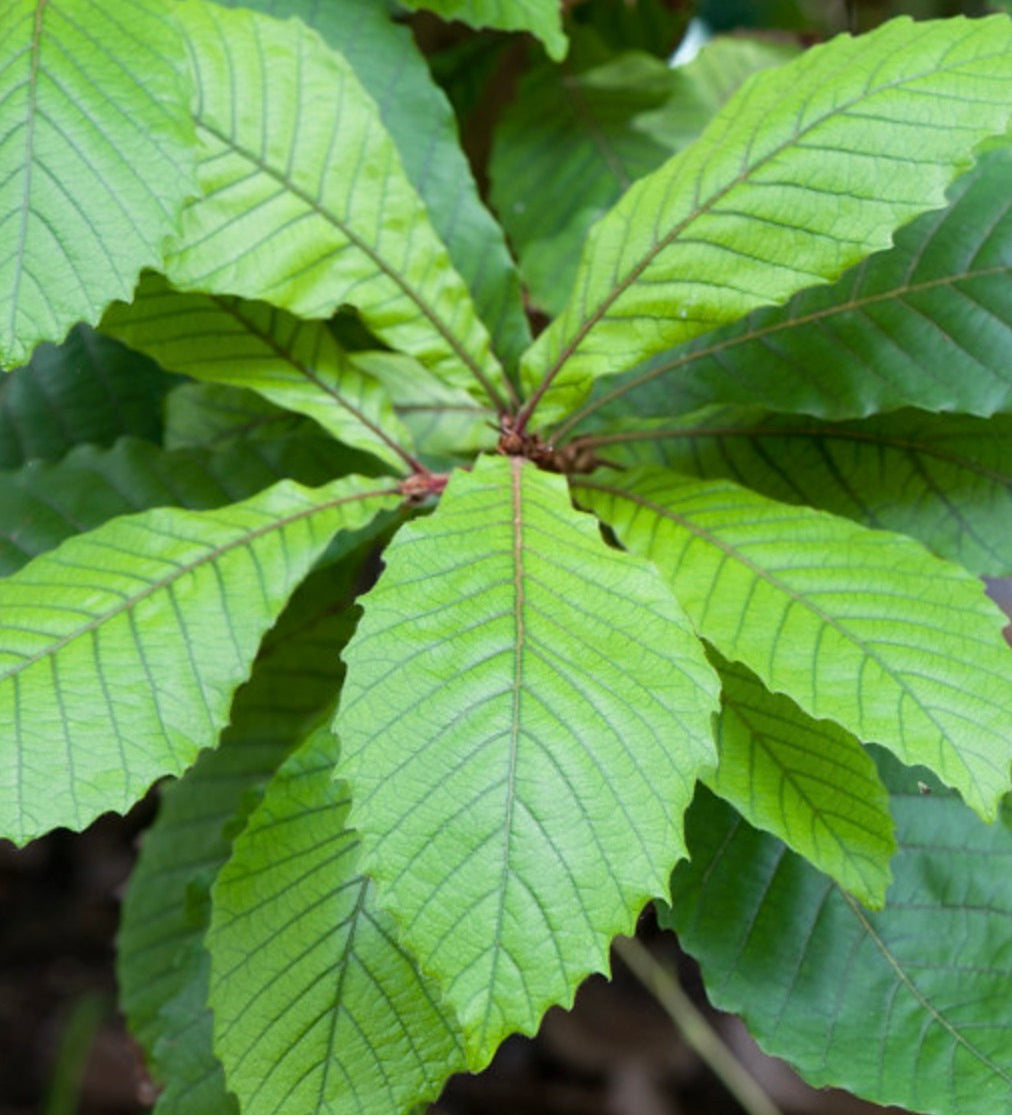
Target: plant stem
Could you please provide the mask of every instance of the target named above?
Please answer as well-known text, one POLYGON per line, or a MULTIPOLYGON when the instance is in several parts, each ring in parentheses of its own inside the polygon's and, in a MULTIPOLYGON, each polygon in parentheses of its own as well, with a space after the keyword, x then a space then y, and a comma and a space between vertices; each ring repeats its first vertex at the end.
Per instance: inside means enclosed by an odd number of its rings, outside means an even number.
POLYGON ((731 1052, 704 1016, 685 993, 674 974, 662 964, 635 938, 617 937, 614 942, 615 950, 632 973, 652 995, 673 1021, 687 1042, 709 1067, 749 1115, 782 1115, 779 1110, 731 1052))

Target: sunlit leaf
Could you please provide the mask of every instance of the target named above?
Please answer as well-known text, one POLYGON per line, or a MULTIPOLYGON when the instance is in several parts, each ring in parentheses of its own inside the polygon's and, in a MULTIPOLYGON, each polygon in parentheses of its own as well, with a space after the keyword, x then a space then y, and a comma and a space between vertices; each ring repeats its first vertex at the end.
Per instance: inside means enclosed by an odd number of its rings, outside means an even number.
POLYGON ((404 527, 385 552, 385 573, 364 601, 365 614, 346 654, 349 670, 335 727, 343 744, 339 771, 352 786, 352 824, 364 835, 364 869, 378 881, 380 903, 392 912, 422 969, 437 976, 464 1026, 471 1065, 483 1064, 513 1028, 532 1032, 549 1003, 569 1001, 585 974, 605 968, 610 937, 627 931, 681 847, 681 816, 697 776, 713 763, 711 720, 717 681, 679 607, 650 565, 605 546, 592 519, 572 510, 564 481, 518 459, 484 457, 468 472, 455 472, 435 514, 404 527))
POLYGON ((562 28, 562 0, 403 0, 407 8, 430 10, 449 20, 459 20, 478 28, 487 27, 510 31, 527 31, 539 38, 551 58, 558 61, 566 55, 567 40, 562 28))

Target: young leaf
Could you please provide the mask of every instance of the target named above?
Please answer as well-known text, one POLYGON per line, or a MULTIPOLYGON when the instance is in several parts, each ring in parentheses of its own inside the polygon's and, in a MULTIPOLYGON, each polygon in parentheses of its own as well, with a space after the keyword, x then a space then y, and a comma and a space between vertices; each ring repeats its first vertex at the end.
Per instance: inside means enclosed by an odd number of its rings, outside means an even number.
POLYGON ((340 347, 324 322, 302 320, 264 303, 216 295, 188 294, 172 290, 159 275, 145 275, 131 304, 115 303, 105 314, 100 329, 158 361, 163 367, 201 380, 254 389, 277 405, 309 415, 342 442, 370 452, 403 471, 411 437, 395 417, 390 401, 379 384, 357 366, 355 358, 340 347))
POLYGON ((550 57, 557 62, 565 57, 568 45, 567 39, 562 27, 562 6, 559 0, 404 0, 405 6, 411 9, 425 9, 436 13, 449 20, 459 20, 477 28, 487 27, 510 31, 527 31, 540 39, 550 57))
POLYGON ((464 283, 455 272, 372 102, 346 61, 297 20, 282 22, 248 11, 223 9, 212 3, 194 2, 173 9, 187 36, 198 94, 195 116, 200 144, 198 175, 202 196, 184 211, 183 234, 168 256, 165 270, 174 287, 260 299, 306 318, 327 318, 344 302, 356 305, 369 329, 390 344, 417 357, 448 383, 482 393, 501 404, 508 389, 464 283))
POLYGON ((11 726, 0 742, 0 832, 22 843, 59 824, 79 829, 104 810, 127 808, 157 776, 181 773, 222 728, 234 688, 245 678, 262 634, 337 530, 357 528, 398 498, 375 481, 353 477, 311 491, 286 480, 243 503, 203 513, 162 508, 114 520, 43 555, 0 583, 0 720, 11 726))
POLYGON ((798 416, 771 415, 732 408, 711 408, 679 420, 630 422, 628 430, 592 436, 593 449, 614 464, 664 464, 678 472, 709 478, 726 477, 784 502, 810 505, 872 526, 909 534, 941 557, 956 561, 978 575, 1012 575, 1012 415, 997 415, 989 419, 909 410, 848 423, 829 423, 798 416))
POLYGON ((123 437, 109 450, 83 444, 58 462, 34 462, 16 471, 0 474, 0 577, 12 573, 32 558, 72 536, 92 529, 112 518, 162 506, 184 507, 198 511, 244 500, 281 479, 290 478, 311 487, 356 471, 355 465, 379 463, 349 451, 322 434, 312 440, 295 433, 271 439, 235 438, 215 451, 200 449, 167 451, 147 442, 123 437))
POLYGON ((983 152, 977 166, 952 185, 948 210, 923 215, 896 234, 894 247, 867 259, 831 286, 803 290, 784 307, 760 309, 737 322, 661 354, 631 372, 601 385, 591 402, 566 427, 573 428, 591 411, 661 416, 691 410, 712 402, 741 403, 841 420, 910 405, 929 410, 958 410, 984 416, 1012 408, 1012 381, 1007 354, 1012 346, 1012 313, 1007 295, 1012 257, 1012 146, 983 152))
POLYGON ((0 468, 14 469, 34 458, 58 459, 79 443, 89 442, 107 446, 126 434, 160 443, 162 436, 160 401, 177 381, 149 360, 82 324, 72 329, 61 346, 43 343, 35 350, 29 363, 0 379, 0 468))
POLYGON ((435 514, 403 528, 385 553, 386 571, 365 601, 365 615, 346 655, 349 669, 336 726, 343 745, 339 772, 352 783, 352 822, 366 842, 363 869, 378 880, 380 903, 393 913, 422 968, 438 977, 464 1028, 471 1066, 483 1064, 509 1030, 533 1031, 548 1004, 570 1000, 580 979, 605 965, 610 937, 630 929, 644 902, 657 892, 658 876, 681 853, 681 816, 697 776, 713 763, 710 717, 716 702, 716 679, 680 609, 651 566, 603 545, 593 520, 572 510, 563 480, 516 459, 483 457, 471 473, 455 472, 435 514))
POLYGON ((745 663, 772 691, 785 693, 812 717, 831 718, 863 740, 882 743, 907 764, 923 764, 956 789, 976 812, 991 820, 1008 786, 1012 749, 1007 728, 1012 718, 1012 658, 1000 634, 1004 619, 969 572, 934 557, 905 536, 871 530, 812 509, 777 503, 728 482, 693 480, 658 468, 625 473, 619 481, 577 481, 578 500, 595 510, 631 551, 656 562, 699 632, 727 658, 745 663))
POLYGON ((359 80, 377 104, 382 121, 395 144, 409 178, 421 197, 434 227, 449 251, 452 263, 471 291, 478 314, 490 330, 494 350, 512 370, 531 338, 521 299, 519 278, 502 231, 480 199, 473 173, 460 145, 457 120, 445 95, 435 82, 408 26, 394 19, 387 5, 371 0, 341 0, 340 5, 316 0, 226 0, 225 6, 250 8, 281 16, 296 15, 316 31, 352 65, 359 80))
POLYGON ((1012 21, 997 15, 989 19, 915 23, 899 18, 858 39, 842 36, 777 69, 756 74, 723 109, 696 143, 634 186, 591 232, 570 305, 537 340, 522 365, 523 383, 534 392, 524 411, 529 414, 552 389, 542 420, 557 418, 581 398, 593 378, 628 368, 656 352, 738 318, 760 305, 781 302, 799 289, 836 276, 869 253, 888 246, 893 230, 923 210, 944 205, 944 189, 956 172, 969 166, 972 147, 987 135, 1004 131, 1009 117, 1007 90, 1012 74, 1012 21))
POLYGON ((715 659, 722 684, 722 710, 716 732, 719 760, 716 772, 703 780, 734 807, 751 823, 775 835, 871 908, 882 908, 890 880, 889 860, 896 847, 887 793, 876 772, 874 762, 857 739, 831 722, 810 719, 785 697, 771 693, 742 665, 715 659))
POLYGON ((2 0, 0 10, 0 164, 6 168, 0 184, 0 239, 6 246, 0 262, 0 287, 4 292, 0 337, 0 366, 12 366, 26 359, 39 341, 61 341, 69 328, 80 319, 96 320, 109 300, 128 295, 141 268, 159 264, 164 238, 177 230, 183 200, 193 191, 193 130, 189 115, 182 41, 157 0, 126 0, 115 8, 69 0, 2 0))
POLYGON ((359 839, 347 826, 349 799, 346 787, 332 779, 337 743, 327 730, 316 730, 278 771, 238 839, 212 890, 213 913, 206 943, 212 959, 210 1002, 214 1012, 215 1047, 224 1065, 228 1084, 248 1115, 292 1110, 325 1113, 407 1111, 413 1102, 434 1097, 448 1073, 463 1067, 463 1050, 451 1016, 439 1002, 438 992, 398 942, 394 922, 374 905, 373 884, 357 870, 359 839))
POLYGON ((686 821, 692 860, 675 869, 672 891, 673 911, 661 919, 677 930, 681 944, 701 962, 709 997, 718 1008, 739 1012, 766 1051, 790 1060, 812 1084, 843 1086, 872 1101, 939 1115, 991 1115, 1007 1106, 1012 1076, 1008 988, 1012 979, 1007 930, 1012 914, 1012 814, 1004 810, 1002 823, 985 827, 955 797, 921 793, 908 774, 909 788, 892 796, 900 849, 893 861, 894 880, 884 910, 871 913, 774 838, 757 832, 703 790, 686 821))

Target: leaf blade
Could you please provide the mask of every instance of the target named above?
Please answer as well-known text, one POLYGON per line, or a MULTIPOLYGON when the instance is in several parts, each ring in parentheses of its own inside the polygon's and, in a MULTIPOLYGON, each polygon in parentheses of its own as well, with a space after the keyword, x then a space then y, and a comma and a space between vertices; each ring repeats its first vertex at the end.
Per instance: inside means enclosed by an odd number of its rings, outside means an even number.
POLYGON ((810 716, 831 718, 862 739, 884 744, 906 763, 929 766, 985 819, 992 819, 1008 786, 1011 752, 1006 730, 1012 704, 1008 650, 1001 636, 1003 616, 985 596, 980 582, 958 567, 934 558, 910 539, 864 528, 811 509, 778 504, 728 482, 694 481, 658 468, 625 474, 619 482, 578 481, 577 496, 603 517, 632 551, 657 562, 698 630, 728 659, 744 661, 772 691, 786 693, 810 716))
POLYGON ((203 513, 161 508, 109 522, 89 533, 71 538, 0 582, 4 626, 0 646, 0 709, 13 730, 1 743, 4 759, 0 798, 4 832, 17 842, 31 839, 57 824, 83 826, 101 811, 126 808, 157 776, 182 772, 222 728, 233 690, 245 677, 263 632, 338 528, 352 527, 398 498, 371 480, 341 480, 314 492, 286 480, 244 503, 203 513), (227 582, 230 594, 243 596, 243 608, 231 607, 223 592, 227 582))
POLYGON ((536 341, 522 367, 523 385, 534 392, 527 407, 551 422, 580 398, 594 377, 628 368, 661 349, 734 320, 760 305, 778 302, 814 282, 831 279, 869 253, 887 246, 893 229, 926 209, 941 206, 949 179, 968 164, 974 143, 1007 127, 1007 99, 998 91, 1008 80, 1012 22, 999 15, 991 23, 893 21, 857 41, 841 36, 779 69, 756 74, 725 107, 695 144, 634 186, 592 232, 570 306, 536 341), (546 411, 538 405, 550 389, 552 402, 546 411))
POLYGON ((346 655, 349 671, 336 724, 342 743, 340 774, 352 784, 352 822, 365 839, 364 869, 378 879, 380 903, 393 913, 423 969, 437 975, 464 1028, 471 1065, 485 1063, 506 1031, 535 1028, 546 1005, 569 998, 586 971, 604 966, 609 937, 631 925, 655 883, 659 863, 679 849, 678 817, 697 774, 712 761, 709 716, 715 704, 715 680, 692 633, 650 567, 603 547, 590 520, 571 511, 563 481, 516 459, 480 458, 472 473, 455 473, 435 515, 410 526, 386 551, 387 571, 365 602, 365 616, 346 655), (620 662, 625 654, 638 664, 635 677, 600 650, 602 639, 620 662), (385 695, 381 707, 369 697, 381 683, 385 695))

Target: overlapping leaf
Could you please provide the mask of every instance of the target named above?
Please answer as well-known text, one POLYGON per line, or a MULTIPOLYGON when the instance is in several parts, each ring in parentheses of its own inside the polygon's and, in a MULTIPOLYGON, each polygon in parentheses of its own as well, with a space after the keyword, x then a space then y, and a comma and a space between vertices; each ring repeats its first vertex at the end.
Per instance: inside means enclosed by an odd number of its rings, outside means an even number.
POLYGON ((405 1111, 416 1101, 433 1097, 450 1071, 463 1067, 463 1050, 451 1016, 439 1002, 438 988, 420 974, 412 958, 398 942, 394 922, 375 905, 373 884, 357 870, 359 839, 347 826, 349 799, 346 787, 332 778, 337 743, 326 730, 315 732, 280 769, 235 845, 213 888, 213 914, 206 942, 212 957, 211 1003, 215 1021, 215 1047, 224 1065, 228 1084, 250 1115, 288 1110, 325 1113, 405 1111))
POLYGON ((235 695, 229 725, 218 748, 204 753, 180 780, 164 788, 158 817, 146 836, 125 897, 118 943, 118 976, 123 1004, 133 1032, 153 1057, 157 1077, 170 1082, 178 1077, 185 1086, 203 1080, 209 1092, 224 1090, 223 1078, 212 1051, 209 1015, 203 1018, 208 986, 207 954, 201 943, 210 917, 209 888, 270 775, 335 700, 343 670, 338 652, 353 630, 356 613, 350 602, 369 546, 353 552, 344 562, 315 571, 302 583, 263 642, 251 676, 235 695), (186 1026, 195 1028, 182 1048, 173 1042, 173 1032, 186 1026))
POLYGON ((409 178, 424 201, 433 226, 448 249, 454 266, 471 291, 479 315, 490 329, 494 350, 511 369, 531 339, 520 296, 518 277, 501 229, 481 202, 469 163, 461 150, 454 113, 442 90, 436 85, 408 27, 393 19, 386 5, 370 0, 341 0, 340 4, 309 0, 226 0, 225 6, 250 8, 281 16, 296 14, 348 60, 366 91, 375 99, 384 124, 396 146, 409 178))
POLYGON ((716 407, 679 419, 630 421, 626 430, 591 437, 596 453, 615 463, 663 463, 679 472, 709 478, 724 476, 785 502, 806 504, 852 518, 871 526, 907 533, 941 556, 958 562, 975 573, 996 576, 1012 574, 1012 416, 1000 415, 985 419, 961 415, 936 415, 910 410, 849 423, 829 423, 809 418, 716 407))
POLYGON ((192 3, 175 9, 187 36, 197 90, 196 124, 200 145, 198 168, 201 197, 184 211, 183 233, 165 263, 169 279, 177 288, 263 300, 305 318, 327 318, 343 303, 356 305, 369 328, 388 343, 417 357, 450 384, 480 391, 501 401, 505 383, 469 294, 430 223, 423 203, 413 188, 375 106, 346 61, 297 20, 282 22, 248 11, 223 9, 212 3, 192 3))
POLYGON ((551 58, 558 61, 566 55, 567 40, 562 28, 562 6, 558 0, 404 0, 406 8, 431 10, 447 19, 462 21, 479 28, 486 27, 512 31, 527 31, 539 38, 551 58))
POLYGON ((188 91, 183 82, 184 58, 181 39, 156 0, 126 0, 116 11, 79 0, 4 0, 0 7, 0 164, 6 168, 0 183, 0 240, 6 245, 0 263, 0 288, 4 293, 0 326, 0 366, 10 367, 26 359, 39 340, 59 341, 79 319, 96 320, 109 300, 129 294, 141 267, 158 264, 166 235, 176 232, 183 201, 193 188, 192 126, 188 112, 188 91))
POLYGON ((720 1008, 739 1012, 765 1049, 788 1059, 815 1085, 836 1084, 877 1102, 940 1115, 991 1115, 1006 1108, 1012 1084, 1012 1027, 1007 990, 1012 981, 1009 930, 1012 925, 1012 818, 1006 808, 1000 823, 986 827, 954 797, 921 792, 909 771, 891 799, 898 827, 899 851, 893 862, 894 881, 884 910, 871 913, 771 836, 759 833, 703 791, 687 817, 691 862, 680 866, 673 876, 673 913, 664 919, 678 931, 681 944, 701 962, 709 998, 720 1008))
POLYGON ((555 420, 581 398, 593 378, 629 368, 656 352, 730 322, 761 305, 781 302, 798 290, 837 276, 870 252, 887 247, 893 230, 925 209, 941 206, 949 179, 969 165, 972 148, 982 137, 1005 130, 1009 114, 1007 90, 1012 73, 1012 21, 999 15, 988 20, 923 23, 895 20, 856 40, 842 36, 777 69, 754 76, 724 108, 696 143, 633 187, 591 233, 569 306, 537 340, 522 364, 524 385, 539 394, 552 387, 541 419, 555 420))
POLYGON ((952 185, 948 210, 924 215, 897 233, 894 247, 867 259, 831 286, 805 289, 782 308, 757 310, 740 321, 662 354, 629 373, 599 386, 588 408, 607 414, 670 415, 712 402, 742 403, 842 420, 905 406, 986 415, 1012 408, 1012 380, 1007 355, 1012 345, 1012 311, 1007 293, 1012 275, 1012 147, 999 147, 981 154, 979 165, 952 185))
POLYGON ((592 519, 572 511, 563 481, 518 459, 480 458, 472 473, 455 472, 435 514, 401 530, 385 553, 386 571, 365 601, 365 614, 346 654, 349 671, 336 724, 343 745, 340 772, 352 782, 352 824, 363 833, 367 870, 423 969, 438 976, 464 1027, 471 1065, 484 1064, 506 1032, 534 1029, 548 1004, 570 1000, 580 979, 605 965, 610 936, 628 929, 681 847, 680 818, 697 775, 713 762, 710 721, 717 681, 683 615, 651 566, 603 545, 592 519))
POLYGON ((103 318, 101 329, 158 361, 163 367, 205 381, 254 389, 277 405, 309 415, 341 441, 368 451, 402 471, 411 436, 398 422, 386 393, 337 343, 324 322, 301 320, 268 304, 230 297, 173 291, 160 276, 148 274, 138 288, 133 304, 115 303, 103 318))
POLYGON ((879 779, 873 761, 857 739, 829 721, 817 721, 806 716, 788 698, 770 693, 744 666, 722 660, 717 662, 722 684, 722 710, 716 733, 720 761, 715 773, 704 780, 756 827, 774 834, 866 904, 880 909, 891 878, 888 865, 896 846, 886 790, 879 779))
POLYGON ((324 435, 310 439, 296 433, 268 440, 234 439, 216 451, 201 449, 166 451, 148 442, 123 437, 109 450, 83 445, 58 462, 34 462, 18 470, 0 473, 0 577, 12 573, 32 558, 74 535, 90 530, 112 518, 156 507, 183 507, 200 511, 245 499, 283 478, 290 478, 311 486, 358 470, 353 466, 377 462, 348 451, 324 435))
POLYGON ((176 381, 144 357, 82 325, 72 329, 63 345, 40 344, 27 364, 0 379, 0 468, 14 469, 34 458, 57 459, 81 442, 110 445, 120 436, 131 435, 161 442, 160 401, 176 381))
POLYGON ((991 819, 1008 787, 1012 747, 1007 725, 1012 721, 1012 657, 1001 636, 1003 616, 985 596, 980 582, 961 568, 940 560, 904 536, 869 529, 825 513, 775 502, 729 482, 692 480, 661 469, 643 469, 617 479, 577 481, 577 499, 594 509, 631 551, 656 562, 698 630, 728 659, 744 662, 770 689, 787 694, 809 715, 832 719, 866 741, 880 742, 908 764, 922 763, 959 791, 978 814, 991 819))
POLYGON ((0 744, 0 832, 24 842, 58 824, 80 828, 104 810, 126 808, 157 776, 181 773, 222 729, 234 688, 245 678, 263 633, 337 530, 356 528, 397 499, 377 481, 352 478, 311 491, 286 480, 243 503, 203 513, 163 508, 113 520, 87 534, 71 538, 0 583, 0 720, 9 726, 0 744))

